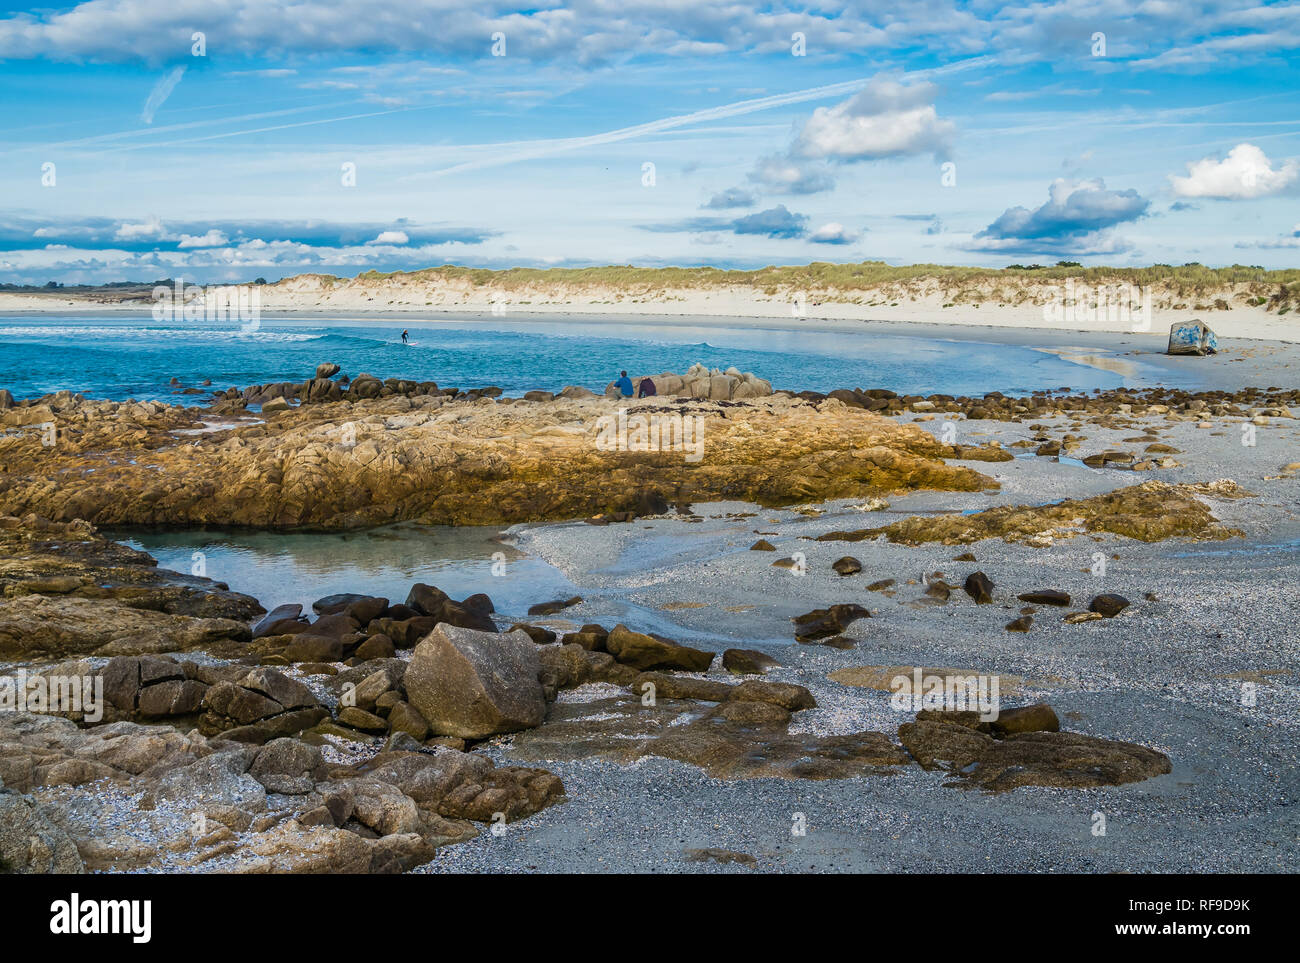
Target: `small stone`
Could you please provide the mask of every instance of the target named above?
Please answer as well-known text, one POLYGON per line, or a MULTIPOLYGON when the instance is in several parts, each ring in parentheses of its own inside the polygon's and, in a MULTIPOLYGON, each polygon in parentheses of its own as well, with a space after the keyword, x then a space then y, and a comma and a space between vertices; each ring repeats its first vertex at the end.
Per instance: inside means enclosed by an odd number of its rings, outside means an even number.
POLYGON ((1103 594, 1093 598, 1089 604, 1089 610, 1108 618, 1114 617, 1130 605, 1129 601, 1122 596, 1115 594, 1103 594))
POLYGON ((1064 616, 1063 621, 1068 624, 1075 624, 1103 619, 1103 617, 1100 613, 1088 611, 1090 612, 1071 612, 1064 616))
POLYGON ((769 552, 776 551, 775 546, 766 540, 764 539, 760 539, 750 546, 750 551, 762 551, 769 552))
POLYGON ((862 564, 857 558, 850 556, 845 556, 834 562, 832 566, 833 570, 842 576, 847 576, 859 573, 862 569, 862 564))
POLYGON ((1040 605, 1049 605, 1065 607, 1071 605, 1071 597, 1068 593, 1057 590, 1040 590, 1019 594, 1018 599, 1028 603, 1040 605))
POLYGON ((925 592, 926 596, 946 603, 950 597, 952 587, 940 579, 933 579, 927 582, 925 592))
POLYGON ((1008 623, 1005 627, 1007 631, 1014 632, 1028 632, 1033 623, 1033 616, 1024 615, 1008 623))
POLYGON ((780 665, 775 659, 759 651, 732 648, 723 651, 722 664, 725 669, 736 674, 764 674, 768 669, 780 665))
POLYGON ((968 576, 964 583, 964 591, 978 604, 991 604, 993 584, 985 573, 978 571, 968 576))
POLYGON ((549 616, 570 607, 580 604, 583 600, 581 596, 574 596, 567 599, 560 599, 533 605, 528 610, 527 614, 549 616))

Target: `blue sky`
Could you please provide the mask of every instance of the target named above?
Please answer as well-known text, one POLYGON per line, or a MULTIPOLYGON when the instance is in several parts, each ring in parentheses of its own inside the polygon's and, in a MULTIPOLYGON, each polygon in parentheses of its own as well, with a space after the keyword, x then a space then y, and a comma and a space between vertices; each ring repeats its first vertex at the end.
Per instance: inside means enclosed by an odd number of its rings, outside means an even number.
POLYGON ((0 282, 73 283, 183 276, 196 282, 415 268, 449 262, 493 267, 634 263, 749 267, 816 260, 999 265, 1072 259, 1089 264, 1208 263, 1295 267, 1300 246, 1300 4, 1222 0, 992 4, 951 2, 749 5, 680 0, 599 0, 522 8, 480 0, 267 3, 262 0, 94 0, 74 6, 0 11, 0 88, 6 113, 0 163, 0 282))

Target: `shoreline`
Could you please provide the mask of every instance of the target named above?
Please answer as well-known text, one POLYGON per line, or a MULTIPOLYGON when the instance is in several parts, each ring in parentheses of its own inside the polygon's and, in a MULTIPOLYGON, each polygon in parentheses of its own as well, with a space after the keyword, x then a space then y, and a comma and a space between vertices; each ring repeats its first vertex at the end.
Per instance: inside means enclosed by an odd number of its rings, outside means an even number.
MULTIPOLYGON (((936 326, 1104 335, 1141 335, 1166 338, 1170 326, 1199 318, 1224 339, 1300 344, 1300 323, 1251 305, 1237 305, 1229 309, 1152 309, 1149 330, 1135 330, 1132 322, 1110 323, 1102 320, 1084 327, 1047 325, 1042 304, 951 304, 932 297, 873 305, 815 302, 796 314, 795 302, 724 291, 667 292, 670 297, 622 302, 569 299, 546 303, 505 301, 476 297, 452 303, 393 303, 378 308, 359 298, 337 298, 333 303, 299 294, 274 291, 275 285, 265 286, 261 299, 262 316, 365 321, 389 319, 436 321, 419 315, 442 315, 447 320, 530 320, 575 319, 612 322, 652 318, 664 324, 713 324, 737 319, 753 326, 785 328, 793 325, 855 323, 910 326, 924 330, 936 326)), ((37 294, 0 294, 0 316, 24 316, 72 313, 148 313, 149 302, 87 304, 84 299, 51 297, 37 294)))

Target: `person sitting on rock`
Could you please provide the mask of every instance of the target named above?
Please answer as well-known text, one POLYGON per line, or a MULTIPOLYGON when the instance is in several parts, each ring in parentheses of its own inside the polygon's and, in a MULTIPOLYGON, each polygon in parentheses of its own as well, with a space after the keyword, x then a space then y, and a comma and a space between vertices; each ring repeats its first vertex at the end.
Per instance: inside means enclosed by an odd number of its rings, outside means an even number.
POLYGON ((634 393, 634 389, 633 384, 628 375, 626 370, 622 371, 619 379, 615 382, 615 386, 623 397, 632 397, 634 393))
POLYGON ((652 397, 657 394, 656 386, 651 378, 647 376, 642 379, 639 385, 637 396, 639 398, 652 397))

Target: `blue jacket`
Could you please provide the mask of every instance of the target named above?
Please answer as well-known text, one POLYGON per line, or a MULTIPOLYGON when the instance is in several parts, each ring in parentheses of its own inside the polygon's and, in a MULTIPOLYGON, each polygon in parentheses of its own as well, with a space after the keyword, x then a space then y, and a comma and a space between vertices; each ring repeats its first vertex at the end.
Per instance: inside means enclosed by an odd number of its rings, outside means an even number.
POLYGON ((631 397, 634 393, 633 382, 626 376, 622 376, 615 382, 615 386, 619 389, 623 397, 631 397))

